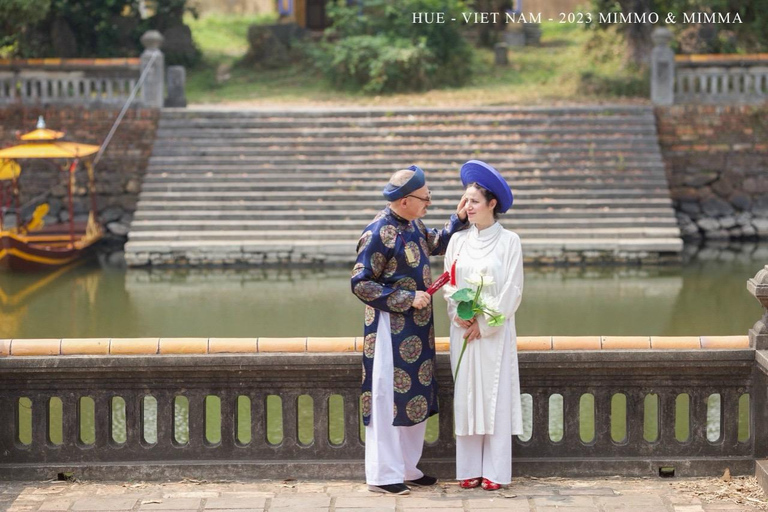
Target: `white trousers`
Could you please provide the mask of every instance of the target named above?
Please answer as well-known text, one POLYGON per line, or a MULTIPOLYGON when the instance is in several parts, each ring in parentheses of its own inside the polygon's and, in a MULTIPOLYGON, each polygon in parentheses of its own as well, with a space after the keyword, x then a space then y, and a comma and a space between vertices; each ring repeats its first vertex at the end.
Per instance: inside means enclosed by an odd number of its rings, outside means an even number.
POLYGON ((366 482, 370 485, 384 485, 402 483, 407 480, 414 480, 422 477, 423 473, 416 468, 422 453, 426 426, 426 422, 407 427, 397 427, 392 425, 394 418, 394 370, 389 313, 379 311, 379 320, 374 351, 374 359, 372 379, 372 417, 365 431, 365 456, 366 482))
POLYGON ((502 353, 501 362, 499 395, 496 406, 494 434, 478 435, 456 435, 456 457, 457 479, 461 480, 482 477, 502 485, 511 484, 512 468, 512 379, 510 351, 506 346, 502 353))
POLYGON ((504 485, 511 483, 512 463, 512 435, 491 434, 493 435, 476 435, 456 436, 457 480, 462 480, 483 477, 496 483, 504 485))

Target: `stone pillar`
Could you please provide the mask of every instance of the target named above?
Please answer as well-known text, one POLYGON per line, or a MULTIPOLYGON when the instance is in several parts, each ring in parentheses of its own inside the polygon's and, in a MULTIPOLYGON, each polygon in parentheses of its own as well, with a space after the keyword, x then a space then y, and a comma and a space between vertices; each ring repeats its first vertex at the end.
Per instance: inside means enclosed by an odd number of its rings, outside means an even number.
POLYGON ((169 66, 167 72, 167 87, 168 95, 165 101, 165 107, 187 107, 187 101, 185 95, 185 68, 182 66, 169 66))
POLYGON ((150 67, 141 90, 141 99, 143 106, 153 108, 162 108, 164 103, 164 56, 160 49, 164 39, 158 31, 152 30, 145 32, 140 40, 145 49, 140 57, 142 74, 147 67, 150 67))
POLYGON ((652 38, 654 45, 651 57, 651 100, 654 105, 672 105, 674 102, 674 92, 675 70, 674 54, 670 47, 673 35, 667 28, 659 27, 652 32, 652 38))
POLYGON ((500 66, 505 66, 509 64, 508 53, 508 47, 507 43, 503 42, 499 42, 494 45, 495 65, 500 66))
POLYGON ((759 350, 768 350, 768 265, 756 273, 755 277, 747 280, 747 290, 760 302, 764 309, 764 313, 762 318, 756 322, 749 332, 750 347, 759 350))

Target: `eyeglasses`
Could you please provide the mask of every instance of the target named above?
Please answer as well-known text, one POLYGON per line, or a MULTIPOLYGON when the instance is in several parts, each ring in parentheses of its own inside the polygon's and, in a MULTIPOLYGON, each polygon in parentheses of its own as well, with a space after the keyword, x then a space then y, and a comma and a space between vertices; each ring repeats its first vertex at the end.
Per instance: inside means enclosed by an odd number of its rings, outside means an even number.
POLYGON ((430 190, 426 198, 424 198, 411 194, 404 196, 407 197, 413 197, 418 199, 426 203, 430 203, 432 200, 432 194, 430 190))

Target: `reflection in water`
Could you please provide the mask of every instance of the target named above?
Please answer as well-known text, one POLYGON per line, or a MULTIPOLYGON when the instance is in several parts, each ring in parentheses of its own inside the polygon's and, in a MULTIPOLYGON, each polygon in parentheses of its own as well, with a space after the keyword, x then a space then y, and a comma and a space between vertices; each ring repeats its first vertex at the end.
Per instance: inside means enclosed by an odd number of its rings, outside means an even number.
MULTIPOLYGON (((363 306, 349 291, 349 269, 305 269, 283 270, 245 269, 124 269, 84 265, 49 274, 0 274, 0 338, 87 337, 247 337, 358 336, 362 331, 363 306)), ((746 290, 746 283, 768 260, 768 245, 744 245, 738 250, 705 248, 681 267, 526 268, 524 300, 516 318, 519 335, 720 335, 745 334, 762 313, 759 305, 746 290)), ((444 300, 439 293, 435 301, 436 334, 443 337, 449 333, 444 300)), ((436 262, 432 274, 436 276, 443 264, 436 262)))

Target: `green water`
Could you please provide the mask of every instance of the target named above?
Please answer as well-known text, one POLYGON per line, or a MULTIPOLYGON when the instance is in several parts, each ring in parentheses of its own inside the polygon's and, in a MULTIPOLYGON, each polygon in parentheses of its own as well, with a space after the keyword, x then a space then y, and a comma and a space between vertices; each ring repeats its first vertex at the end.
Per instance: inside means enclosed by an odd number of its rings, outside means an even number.
MULTIPOLYGON (((363 306, 349 291, 349 269, 311 270, 160 270, 124 269, 87 265, 57 275, 25 275, 0 273, 0 338, 131 337, 259 337, 356 336, 362 334, 363 306)), ((768 262, 768 245, 749 245, 730 250, 709 249, 703 255, 714 259, 694 258, 683 266, 648 268, 526 268, 523 302, 516 316, 518 335, 744 335, 761 316, 761 306, 746 290, 746 281, 768 262)), ((447 336, 448 328, 443 297, 437 294, 434 307, 437 336, 447 336)), ((432 268, 435 278, 442 268, 432 268)))

